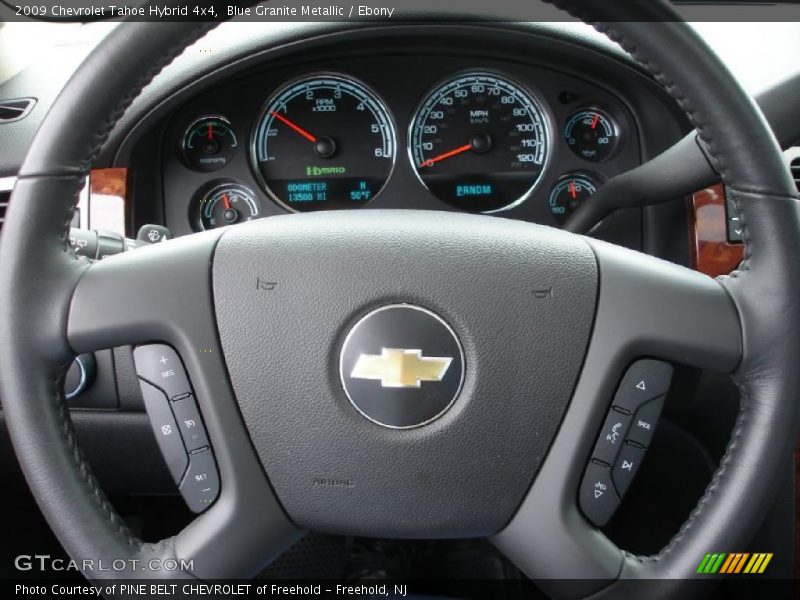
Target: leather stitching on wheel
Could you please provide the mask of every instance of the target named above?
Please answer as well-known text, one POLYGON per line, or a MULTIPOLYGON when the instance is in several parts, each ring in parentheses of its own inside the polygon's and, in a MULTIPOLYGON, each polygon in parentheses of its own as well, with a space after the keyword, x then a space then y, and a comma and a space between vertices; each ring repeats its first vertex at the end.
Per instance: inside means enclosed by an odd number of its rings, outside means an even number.
MULTIPOLYGON (((105 120, 95 135, 91 146, 87 149, 86 156, 79 164, 80 173, 75 175, 78 186, 67 208, 67 215, 64 221, 61 239, 65 251, 77 258, 68 241, 72 218, 79 199, 80 184, 88 172, 118 120, 146 86, 187 47, 216 25, 216 23, 203 23, 188 33, 165 53, 161 61, 153 65, 137 82, 120 102, 109 118, 105 120)), ((61 389, 61 381, 66 368, 64 365, 60 370, 54 385, 55 406, 62 424, 62 432, 69 451, 96 504, 109 522, 125 540, 128 545, 134 547, 138 551, 147 550, 154 551, 161 546, 169 547, 174 552, 173 537, 156 544, 145 544, 134 536, 113 507, 104 493, 79 447, 61 389)))
MULTIPOLYGON (((645 68, 667 91, 675 100, 696 128, 699 136, 707 146, 708 152, 716 162, 727 191, 731 196, 741 220, 743 234, 744 258, 737 270, 730 274, 731 278, 741 277, 748 271, 751 254, 750 235, 746 220, 740 208, 737 191, 748 193, 745 187, 737 184, 729 173, 723 153, 716 147, 712 134, 698 116, 691 104, 677 85, 670 81, 658 67, 633 43, 607 23, 599 23, 592 20, 590 16, 572 4, 558 0, 544 0, 580 19, 619 44, 645 68)), ((696 506, 680 529, 670 541, 658 554, 650 556, 642 556, 623 551, 623 555, 643 563, 660 561, 678 546, 686 533, 690 531, 714 495, 720 482, 723 478, 737 448, 737 444, 745 428, 749 411, 747 387, 747 382, 735 382, 741 393, 741 409, 732 436, 721 461, 703 495, 696 506)), ((782 194, 771 194, 761 191, 750 192, 762 196, 770 195, 782 198, 793 198, 782 194)))

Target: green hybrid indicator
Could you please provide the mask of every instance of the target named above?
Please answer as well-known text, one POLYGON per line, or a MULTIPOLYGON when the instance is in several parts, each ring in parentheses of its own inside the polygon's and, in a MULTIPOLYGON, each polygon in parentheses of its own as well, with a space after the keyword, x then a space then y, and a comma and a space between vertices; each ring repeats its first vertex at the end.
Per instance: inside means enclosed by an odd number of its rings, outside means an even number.
POLYGON ((253 138, 253 164, 265 191, 277 202, 292 211, 307 211, 356 208, 369 202, 381 191, 393 168, 396 144, 394 127, 386 109, 376 96, 362 84, 340 75, 318 75, 295 81, 273 95, 264 106, 253 138))

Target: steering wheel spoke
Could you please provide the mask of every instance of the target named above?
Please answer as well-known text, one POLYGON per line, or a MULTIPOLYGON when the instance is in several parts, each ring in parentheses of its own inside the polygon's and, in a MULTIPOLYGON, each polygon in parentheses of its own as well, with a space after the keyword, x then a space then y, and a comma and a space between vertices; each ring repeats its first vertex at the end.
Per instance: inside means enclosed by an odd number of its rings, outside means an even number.
POLYGON ((699 273, 656 258, 599 241, 590 240, 597 256, 600 278, 597 314, 589 354, 596 348, 616 365, 625 366, 637 357, 650 356, 677 363, 729 373, 736 369, 742 357, 742 336, 739 314, 732 299, 719 282, 699 273))
POLYGON ((558 597, 577 598, 587 596, 620 577, 624 555, 582 512, 579 506, 579 490, 602 424, 610 407, 619 383, 629 365, 643 357, 729 373, 736 369, 741 359, 741 327, 738 313, 731 298, 719 282, 703 275, 661 260, 598 241, 590 241, 597 255, 600 279, 596 318, 584 365, 571 403, 552 447, 520 509, 506 528, 494 538, 495 544, 550 593, 558 597))
MULTIPOLYGON (((122 345, 164 343, 174 348, 182 360, 206 427, 220 479, 220 492, 215 502, 183 530, 173 541, 176 561, 189 561, 191 575, 204 579, 252 576, 298 537, 299 531, 287 519, 273 494, 258 458, 254 454, 228 379, 217 336, 211 285, 211 260, 220 233, 211 232, 144 248, 95 263, 86 271, 75 289, 68 318, 68 340, 75 351, 81 353, 122 345)), ((190 465, 183 478, 192 476, 190 465)))
POLYGON ((67 333, 70 345, 78 354, 118 346, 160 340, 178 346, 187 354, 192 356, 213 345, 216 337, 214 311, 211 298, 210 265, 219 232, 210 232, 139 249, 134 252, 123 253, 93 264, 78 282, 70 306, 67 333))

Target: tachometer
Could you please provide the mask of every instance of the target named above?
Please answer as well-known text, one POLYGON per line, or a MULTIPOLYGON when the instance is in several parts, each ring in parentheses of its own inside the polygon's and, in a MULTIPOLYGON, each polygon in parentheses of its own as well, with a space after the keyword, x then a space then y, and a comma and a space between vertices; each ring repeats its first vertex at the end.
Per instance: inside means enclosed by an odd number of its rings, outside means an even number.
POLYGON ((425 97, 411 125, 409 151, 413 165, 422 183, 441 200, 460 209, 472 212, 492 212, 512 206, 526 198, 538 183, 548 157, 549 145, 547 120, 541 106, 530 93, 505 77, 489 73, 477 72, 461 75, 438 86, 425 97))
POLYGON ((379 193, 389 176, 394 165, 396 141, 393 124, 387 110, 374 94, 363 85, 351 79, 336 75, 317 75, 293 82, 276 93, 263 108, 253 138, 253 156, 254 166, 266 191, 277 201, 291 210, 304 211, 358 207, 368 202, 379 193))

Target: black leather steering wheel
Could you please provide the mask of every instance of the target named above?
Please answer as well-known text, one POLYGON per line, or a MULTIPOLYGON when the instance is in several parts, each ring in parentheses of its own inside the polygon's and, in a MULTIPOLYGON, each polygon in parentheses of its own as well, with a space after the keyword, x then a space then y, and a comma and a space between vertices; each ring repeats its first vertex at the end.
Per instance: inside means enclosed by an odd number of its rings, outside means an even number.
POLYGON ((111 572, 86 572, 87 576, 231 578, 253 575, 290 545, 304 528, 334 533, 420 537, 488 537, 552 595, 620 597, 633 579, 669 579, 650 596, 678 597, 705 552, 740 549, 758 526, 795 440, 800 372, 800 281, 795 253, 800 247, 800 217, 793 183, 773 137, 758 110, 711 51, 660 1, 579 0, 556 3, 617 41, 651 71, 686 111, 713 155, 741 217, 747 256, 735 273, 716 280, 648 256, 550 228, 478 216, 397 211, 364 211, 284 216, 182 238, 91 264, 73 253, 66 240, 79 189, 110 129, 146 84, 179 53, 213 26, 194 23, 129 23, 115 29, 81 65, 46 116, 19 174, 0 244, 0 335, 7 345, 0 358, 4 412, 26 479, 54 532, 72 558, 139 561, 111 572), (60 389, 64 368, 76 353, 156 341, 172 345, 183 358, 214 448, 222 485, 218 501, 173 538, 146 545, 128 530, 98 486, 78 447, 60 389), (643 356, 732 373, 742 392, 741 414, 725 457, 697 508, 666 548, 653 557, 633 556, 619 549, 580 514, 576 491, 599 426, 625 366, 643 356), (448 412, 428 425, 408 430, 387 429, 363 418, 348 402, 338 378, 339 351, 353 324, 374 308, 399 303, 422 305, 445 319, 462 341, 465 368, 462 390, 448 412), (193 560, 191 570, 143 570, 152 558, 193 560), (349 486, 313 486, 313 478, 348 478, 349 486), (269 294, 257 293, 256 278, 265 276, 278 284, 269 294))

